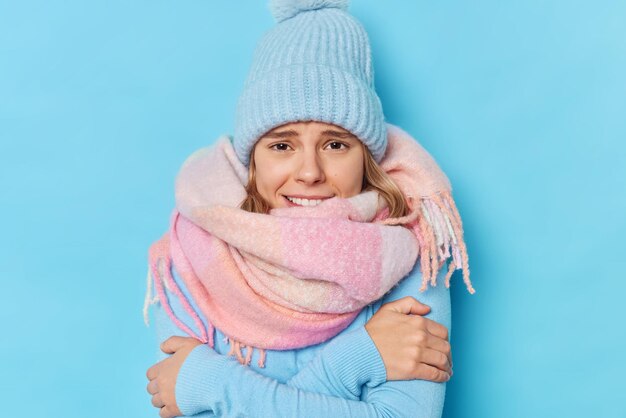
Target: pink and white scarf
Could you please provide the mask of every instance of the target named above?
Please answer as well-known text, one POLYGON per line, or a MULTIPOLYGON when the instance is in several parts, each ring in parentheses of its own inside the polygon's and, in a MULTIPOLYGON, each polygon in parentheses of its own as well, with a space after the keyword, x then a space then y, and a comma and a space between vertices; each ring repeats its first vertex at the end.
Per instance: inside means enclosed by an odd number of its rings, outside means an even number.
POLYGON ((221 138, 215 146, 202 149, 192 154, 184 164, 176 180, 176 209, 172 212, 170 230, 150 248, 149 286, 144 312, 149 304, 158 300, 175 323, 189 335, 213 347, 215 326, 230 338, 231 352, 244 364, 249 364, 254 347, 262 350, 259 365, 263 367, 265 349, 286 350, 317 344, 335 336, 350 324, 363 307, 380 298, 412 270, 419 255, 423 277, 421 291, 436 283, 436 277, 446 259, 451 259, 445 281, 447 288, 454 269, 462 269, 464 280, 470 293, 474 293, 469 277, 468 260, 463 238, 462 225, 452 197, 448 179, 428 153, 403 130, 388 124, 388 148, 380 166, 399 187, 407 199, 412 212, 404 218, 388 218, 386 205, 375 191, 366 191, 349 199, 331 198, 314 207, 299 207, 272 209, 269 214, 251 213, 238 208, 246 195, 245 188, 249 171, 237 158, 228 137, 221 138), (194 320, 201 334, 197 335, 175 315, 168 302, 164 286, 179 297, 185 309, 194 320), (172 268, 176 269, 199 310, 208 321, 208 330, 172 277, 172 268), (150 298, 151 278, 155 278, 156 298, 150 298), (250 348, 244 357, 241 351, 245 346, 250 348))

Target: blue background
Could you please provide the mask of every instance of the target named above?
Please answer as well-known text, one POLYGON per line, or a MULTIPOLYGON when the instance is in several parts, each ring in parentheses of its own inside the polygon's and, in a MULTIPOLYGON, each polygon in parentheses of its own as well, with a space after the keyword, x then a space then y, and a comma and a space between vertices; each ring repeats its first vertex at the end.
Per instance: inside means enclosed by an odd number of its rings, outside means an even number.
MULTIPOLYGON (((453 279, 453 317, 452 338, 455 373, 448 387, 444 417, 626 417, 623 399, 626 341, 624 324, 626 203, 626 4, 622 1, 537 0, 515 1, 396 1, 352 0, 351 12, 363 22, 372 40, 377 86, 389 121, 399 125, 419 139, 449 175, 466 230, 475 295, 468 295, 457 272, 453 279)), ((2 417, 157 417, 145 389, 145 372, 156 356, 153 331, 142 325, 147 247, 164 232, 173 203, 173 180, 179 166, 192 151, 233 130, 233 112, 258 37, 274 24, 264 1, 154 0, 0 1, 0 207, 2 222, 0 249, 1 304, 0 391, 2 417)))

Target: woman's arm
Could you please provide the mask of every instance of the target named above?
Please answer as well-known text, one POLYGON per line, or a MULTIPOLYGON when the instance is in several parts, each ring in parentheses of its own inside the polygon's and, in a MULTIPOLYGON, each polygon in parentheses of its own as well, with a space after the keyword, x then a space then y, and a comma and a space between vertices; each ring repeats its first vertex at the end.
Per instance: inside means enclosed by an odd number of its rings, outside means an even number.
MULTIPOLYGON (((216 415, 285 416, 301 416, 327 414, 334 416, 402 416, 410 411, 410 415, 427 417, 440 416, 445 392, 445 384, 418 380, 385 382, 385 367, 372 341, 362 326, 352 331, 341 334, 328 343, 311 362, 285 384, 261 375, 230 358, 218 354, 206 346, 197 346, 187 358, 180 371, 176 385, 176 396, 181 410, 187 415, 207 410, 216 415)), ((430 316, 444 324, 449 324, 449 292, 442 286, 427 291, 418 298, 432 307, 430 316)), ((409 295, 415 295, 420 283, 417 279, 409 277, 384 298, 385 303, 409 295)))
MULTIPOLYGON (((178 408, 182 414, 202 417, 229 416, 273 417, 314 416, 324 413, 339 417, 350 416, 389 416, 383 413, 376 412, 377 408, 367 408, 371 411, 363 410, 366 402, 352 401, 335 396, 331 396, 314 393, 319 384, 330 378, 312 373, 298 383, 304 388, 299 389, 262 375, 249 367, 243 366, 232 357, 219 354, 207 345, 197 345, 184 361, 177 376, 169 376, 170 379, 176 378, 175 389, 175 397, 178 408)), ((362 353, 361 362, 368 365, 378 382, 385 382, 385 368, 376 349, 364 328, 361 327, 352 332, 344 333, 332 340, 338 342, 337 347, 353 346, 358 347, 347 360, 354 365, 357 359, 352 357, 355 353, 362 353)), ((171 333, 181 336, 186 335, 177 328, 158 303, 154 313, 159 335, 163 336, 171 333)), ((349 373, 354 374, 359 367, 350 367, 344 377, 350 383, 349 373)), ((323 357, 328 358, 333 357, 333 350, 325 350, 323 357)), ((342 384, 335 381, 330 387, 341 389, 342 384)), ((347 351, 340 349, 339 357, 347 351)))
MULTIPOLYGON (((283 417, 297 416, 370 417, 441 417, 445 394, 445 384, 422 380, 398 381, 385 381, 385 371, 381 358, 364 328, 360 326, 357 330, 341 334, 333 339, 311 362, 285 384, 281 384, 241 365, 233 359, 221 356, 205 346, 197 347, 190 355, 181 369, 176 391, 184 412, 193 413, 205 409, 213 411, 217 415, 270 416, 283 417)), ((419 299, 431 307, 430 318, 448 327, 450 322, 450 302, 448 289, 441 285, 423 293, 419 299)), ((406 280, 385 297, 384 303, 415 293, 420 282, 416 280, 406 280)))
MULTIPOLYGON (((376 348, 363 326, 349 332, 345 332, 337 336, 316 355, 316 360, 322 359, 321 363, 311 361, 300 370, 297 385, 281 384, 278 380, 266 377, 249 367, 243 366, 232 357, 221 355, 207 345, 199 345, 186 357, 176 377, 175 398, 179 409, 185 415, 199 414, 203 417, 222 416, 284 416, 312 415, 314 411, 305 412, 311 406, 319 405, 319 412, 326 410, 333 416, 336 411, 345 411, 343 415, 355 409, 345 403, 343 398, 359 399, 351 392, 361 392, 360 385, 365 384, 375 385, 385 382, 386 374, 384 365, 376 348), (320 375, 315 372, 305 375, 301 373, 314 363, 323 365, 322 369, 342 378, 320 375), (318 390, 323 391, 325 387, 330 396, 311 396, 318 390), (240 391, 240 386, 246 386, 244 391, 240 391), (304 408, 303 399, 309 406, 304 408), (342 368, 348 362, 350 367, 342 368), (275 405, 278 398, 280 405, 275 405), (278 392, 272 393, 273 388, 278 392)), ((187 336, 172 321, 160 304, 156 304, 153 313, 160 344, 171 336, 187 336)), ((178 308, 179 303, 172 294, 168 294, 173 310, 183 316, 178 308)), ((169 357, 161 351, 160 360, 169 357)), ((275 362, 280 359, 270 356, 269 361, 275 362)), ((386 416, 369 414, 364 416, 386 416)))
POLYGON ((314 392, 319 387, 313 383, 308 391, 291 386, 261 375, 242 365, 232 358, 217 354, 205 345, 195 347, 181 369, 176 387, 176 394, 180 409, 186 416, 207 410, 212 412, 215 416, 286 417, 317 417, 321 416, 346 417, 440 417, 443 403, 443 392, 439 392, 439 396, 434 392, 420 393, 423 388, 419 380, 408 381, 386 382, 365 392, 361 400, 346 399, 314 392), (205 377, 198 377, 197 366, 205 377))
MULTIPOLYGON (((287 383, 295 387, 307 389, 311 382, 317 382, 317 392, 343 397, 349 399, 359 399, 364 388, 376 387, 388 379, 377 376, 377 370, 374 364, 356 361, 360 356, 358 351, 353 354, 354 346, 343 342, 341 334, 328 343, 309 364, 290 379, 287 383), (328 375, 335 379, 327 379, 328 375)), ((401 282, 378 302, 378 306, 399 300, 408 296, 414 297, 422 303, 431 307, 430 312, 423 316, 447 328, 449 334, 451 322, 451 311, 449 290, 443 284, 444 273, 440 273, 437 287, 428 289, 422 294, 418 290, 421 284, 421 274, 416 266, 411 274, 401 282)), ((432 395, 436 397, 445 395, 445 386, 432 381, 420 380, 425 383, 425 391, 442 393, 432 395)), ((358 344, 359 350, 364 349, 374 344, 371 338, 365 338, 358 344)), ((367 336, 363 326, 361 328, 363 336, 367 336)), ((378 360, 382 362, 379 354, 378 360)))

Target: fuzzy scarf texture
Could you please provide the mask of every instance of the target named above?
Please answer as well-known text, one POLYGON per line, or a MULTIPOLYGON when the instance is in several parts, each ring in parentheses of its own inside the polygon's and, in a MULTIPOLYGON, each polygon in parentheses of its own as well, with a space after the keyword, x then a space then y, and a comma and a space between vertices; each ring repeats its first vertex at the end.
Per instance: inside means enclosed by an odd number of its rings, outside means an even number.
POLYGON ((238 160, 228 137, 220 138, 215 146, 204 148, 191 155, 183 165, 176 180, 176 208, 172 213, 169 231, 150 247, 148 281, 144 316, 149 305, 159 301, 175 323, 189 335, 213 347, 215 326, 226 335, 231 346, 230 355, 235 355, 242 364, 250 364, 254 347, 260 350, 259 366, 264 367, 265 349, 286 350, 318 344, 335 336, 348 326, 365 306, 379 299, 411 271, 419 258, 423 280, 420 292, 433 285, 446 259, 450 259, 445 280, 446 288, 455 269, 462 269, 464 281, 470 293, 474 293, 469 277, 468 259, 463 237, 462 223, 452 198, 449 181, 432 157, 412 138, 398 127, 388 125, 388 147, 380 166, 401 189, 410 207, 410 214, 402 218, 389 218, 386 204, 375 191, 367 191, 350 198, 331 198, 314 207, 296 207, 272 209, 269 214, 250 213, 238 207, 246 196, 245 188, 249 170, 238 160), (163 286, 178 297, 200 331, 199 336, 174 315, 163 286), (172 268, 176 269, 192 297, 194 305, 187 299, 172 277, 172 268), (208 326, 204 326, 194 306, 207 318, 208 326), (150 293, 153 278, 157 295, 153 298, 150 293))

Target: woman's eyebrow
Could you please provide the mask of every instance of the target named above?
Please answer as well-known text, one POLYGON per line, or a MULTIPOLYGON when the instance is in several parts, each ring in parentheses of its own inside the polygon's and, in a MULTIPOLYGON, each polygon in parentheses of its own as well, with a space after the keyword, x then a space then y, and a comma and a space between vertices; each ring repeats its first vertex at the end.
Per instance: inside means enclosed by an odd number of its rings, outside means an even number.
MULTIPOLYGON (((263 136, 269 138, 276 138, 280 139, 293 137, 299 135, 298 131, 292 130, 285 130, 287 131, 270 132, 263 136)), ((345 139, 351 138, 356 139, 356 136, 348 132, 343 132, 335 130, 330 129, 322 131, 322 135, 333 136, 345 139)))
POLYGON ((340 138, 346 139, 351 138, 356 138, 356 136, 348 132, 342 132, 334 130, 326 130, 322 132, 323 135, 336 136, 340 138))
POLYGON ((286 131, 274 132, 270 132, 265 135, 264 136, 264 137, 269 138, 287 138, 300 135, 296 131, 292 130, 288 130, 286 131))

